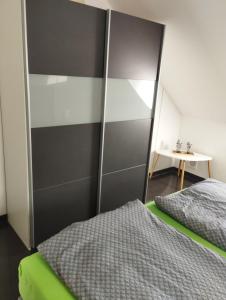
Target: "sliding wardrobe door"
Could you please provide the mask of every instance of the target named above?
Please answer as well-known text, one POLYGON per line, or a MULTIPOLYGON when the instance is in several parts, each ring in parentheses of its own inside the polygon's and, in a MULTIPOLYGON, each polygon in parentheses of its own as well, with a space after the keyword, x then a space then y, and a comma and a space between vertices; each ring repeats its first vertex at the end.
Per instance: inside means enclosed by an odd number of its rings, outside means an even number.
POLYGON ((88 219, 96 214, 97 196, 97 182, 100 136, 100 127, 102 99, 106 11, 64 0, 27 0, 27 27, 30 95, 30 112, 32 155, 33 181, 34 239, 34 244, 36 245, 73 222, 88 219))
POLYGON ((108 43, 107 52, 108 60, 106 66, 106 81, 105 100, 104 121, 102 141, 101 174, 100 179, 99 202, 99 210, 102 212, 113 209, 129 201, 137 199, 144 201, 150 141, 152 130, 154 99, 157 80, 163 33, 163 26, 155 23, 116 12, 109 12, 108 43))

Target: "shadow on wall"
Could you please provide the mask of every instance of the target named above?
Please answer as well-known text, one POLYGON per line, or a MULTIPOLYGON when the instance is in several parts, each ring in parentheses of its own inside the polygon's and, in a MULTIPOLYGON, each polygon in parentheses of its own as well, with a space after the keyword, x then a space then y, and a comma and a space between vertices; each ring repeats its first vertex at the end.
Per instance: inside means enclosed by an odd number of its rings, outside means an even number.
MULTIPOLYGON (((167 93, 160 82, 157 98, 154 127, 153 136, 152 148, 151 152, 150 167, 152 164, 155 150, 166 149, 174 149, 176 144, 177 139, 180 137, 180 132, 182 115, 174 103, 171 97, 167 93)), ((159 170, 167 168, 174 166, 174 160, 169 158, 161 157, 157 166, 156 169, 159 170)))

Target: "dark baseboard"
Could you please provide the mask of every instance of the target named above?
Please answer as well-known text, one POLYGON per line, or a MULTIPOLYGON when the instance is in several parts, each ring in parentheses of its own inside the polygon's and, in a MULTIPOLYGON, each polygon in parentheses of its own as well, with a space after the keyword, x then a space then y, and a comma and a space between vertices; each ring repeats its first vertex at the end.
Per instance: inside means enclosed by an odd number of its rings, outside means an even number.
POLYGON ((160 176, 173 174, 175 173, 175 169, 177 168, 171 167, 163 169, 153 172, 153 173, 152 177, 155 178, 160 176))
MULTIPOLYGON (((167 168, 160 170, 154 172, 152 176, 154 178, 161 176, 175 174, 177 174, 178 170, 176 167, 170 167, 168 168, 167 168)), ((185 177, 189 179, 191 181, 195 183, 201 181, 205 179, 205 178, 199 176, 186 171, 185 172, 185 177)))
POLYGON ((4 215, 0 216, 0 225, 4 225, 7 224, 7 215, 4 215))
MULTIPOLYGON (((201 177, 192 173, 185 171, 185 177, 192 181, 197 182, 205 180, 206 178, 201 177)), ((177 168, 175 168, 176 170, 177 173, 177 168)))

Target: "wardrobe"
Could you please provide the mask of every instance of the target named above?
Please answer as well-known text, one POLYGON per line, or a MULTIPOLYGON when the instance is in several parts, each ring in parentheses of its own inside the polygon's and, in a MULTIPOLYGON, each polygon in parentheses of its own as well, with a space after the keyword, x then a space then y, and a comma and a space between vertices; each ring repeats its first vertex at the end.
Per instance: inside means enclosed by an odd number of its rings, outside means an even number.
MULTIPOLYGON (((6 181, 8 179, 8 188, 16 191, 9 198, 9 221, 28 247, 35 247, 40 243, 73 222, 86 220, 100 213, 114 209, 132 200, 139 199, 144 202, 146 194, 149 159, 161 57, 164 29, 164 25, 114 11, 104 10, 67 0, 27 0, 22 3, 21 14, 16 16, 21 22, 21 57, 20 72, 10 76, 20 76, 23 70, 22 94, 21 99, 12 99, 13 105, 20 108, 13 111, 16 118, 12 118, 11 122, 25 118, 25 123, 14 127, 16 138, 5 142, 5 151, 14 145, 16 153, 17 144, 26 148, 26 156, 21 156, 20 167, 17 160, 12 166, 9 162, 12 158, 9 153, 6 159, 6 181), (26 220, 28 228, 22 235, 17 220, 17 212, 10 213, 10 209, 17 200, 16 192, 20 195, 20 206, 24 200, 28 212, 19 221, 26 220), (11 179, 13 168, 17 176, 26 176, 24 191, 19 191, 20 187, 16 186, 17 178, 11 179), (23 137, 18 143, 18 134, 23 137)), ((7 108, 7 96, 3 101, 3 115, 5 122, 5 136, 9 133, 10 125, 7 119, 13 108, 7 108)), ((15 158, 15 153, 10 154, 15 158)))

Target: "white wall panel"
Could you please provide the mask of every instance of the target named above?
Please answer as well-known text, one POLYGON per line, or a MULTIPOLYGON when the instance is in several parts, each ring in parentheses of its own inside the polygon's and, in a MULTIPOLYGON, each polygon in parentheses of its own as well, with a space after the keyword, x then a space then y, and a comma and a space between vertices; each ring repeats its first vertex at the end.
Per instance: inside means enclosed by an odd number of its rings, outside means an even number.
POLYGON ((6 200, 5 185, 5 181, 4 164, 3 145, 2 127, 2 124, 1 111, 0 112, 0 216, 6 214, 6 200))
MULTIPOLYGON (((77 77, 67 76, 49 75, 29 74, 30 94, 31 124, 32 128, 76 124, 83 124, 100 122, 101 118, 103 93, 103 79, 99 78, 77 77)), ((143 119, 150 118, 153 101, 154 86, 155 82, 151 81, 139 80, 108 79, 108 86, 106 112, 106 121, 110 122, 143 119)))
POLYGON ((28 247, 30 247, 30 220, 28 166, 27 138, 25 88, 24 75, 23 48, 22 29, 21 0, 0 0, 0 38, 1 44, 0 67, 0 84, 2 111, 3 131, 6 179, 7 207, 8 218, 9 222, 19 236, 28 247))
POLYGON ((142 119, 151 118, 151 112, 153 104, 153 100, 155 81, 137 80, 116 79, 108 78, 107 89, 106 114, 106 121, 110 122, 142 119))
POLYGON ((29 74, 30 94, 31 120, 31 125, 33 128, 75 124, 92 123, 100 122, 101 118, 102 100, 102 92, 103 79, 99 78, 79 77, 47 75, 43 75, 29 74))

